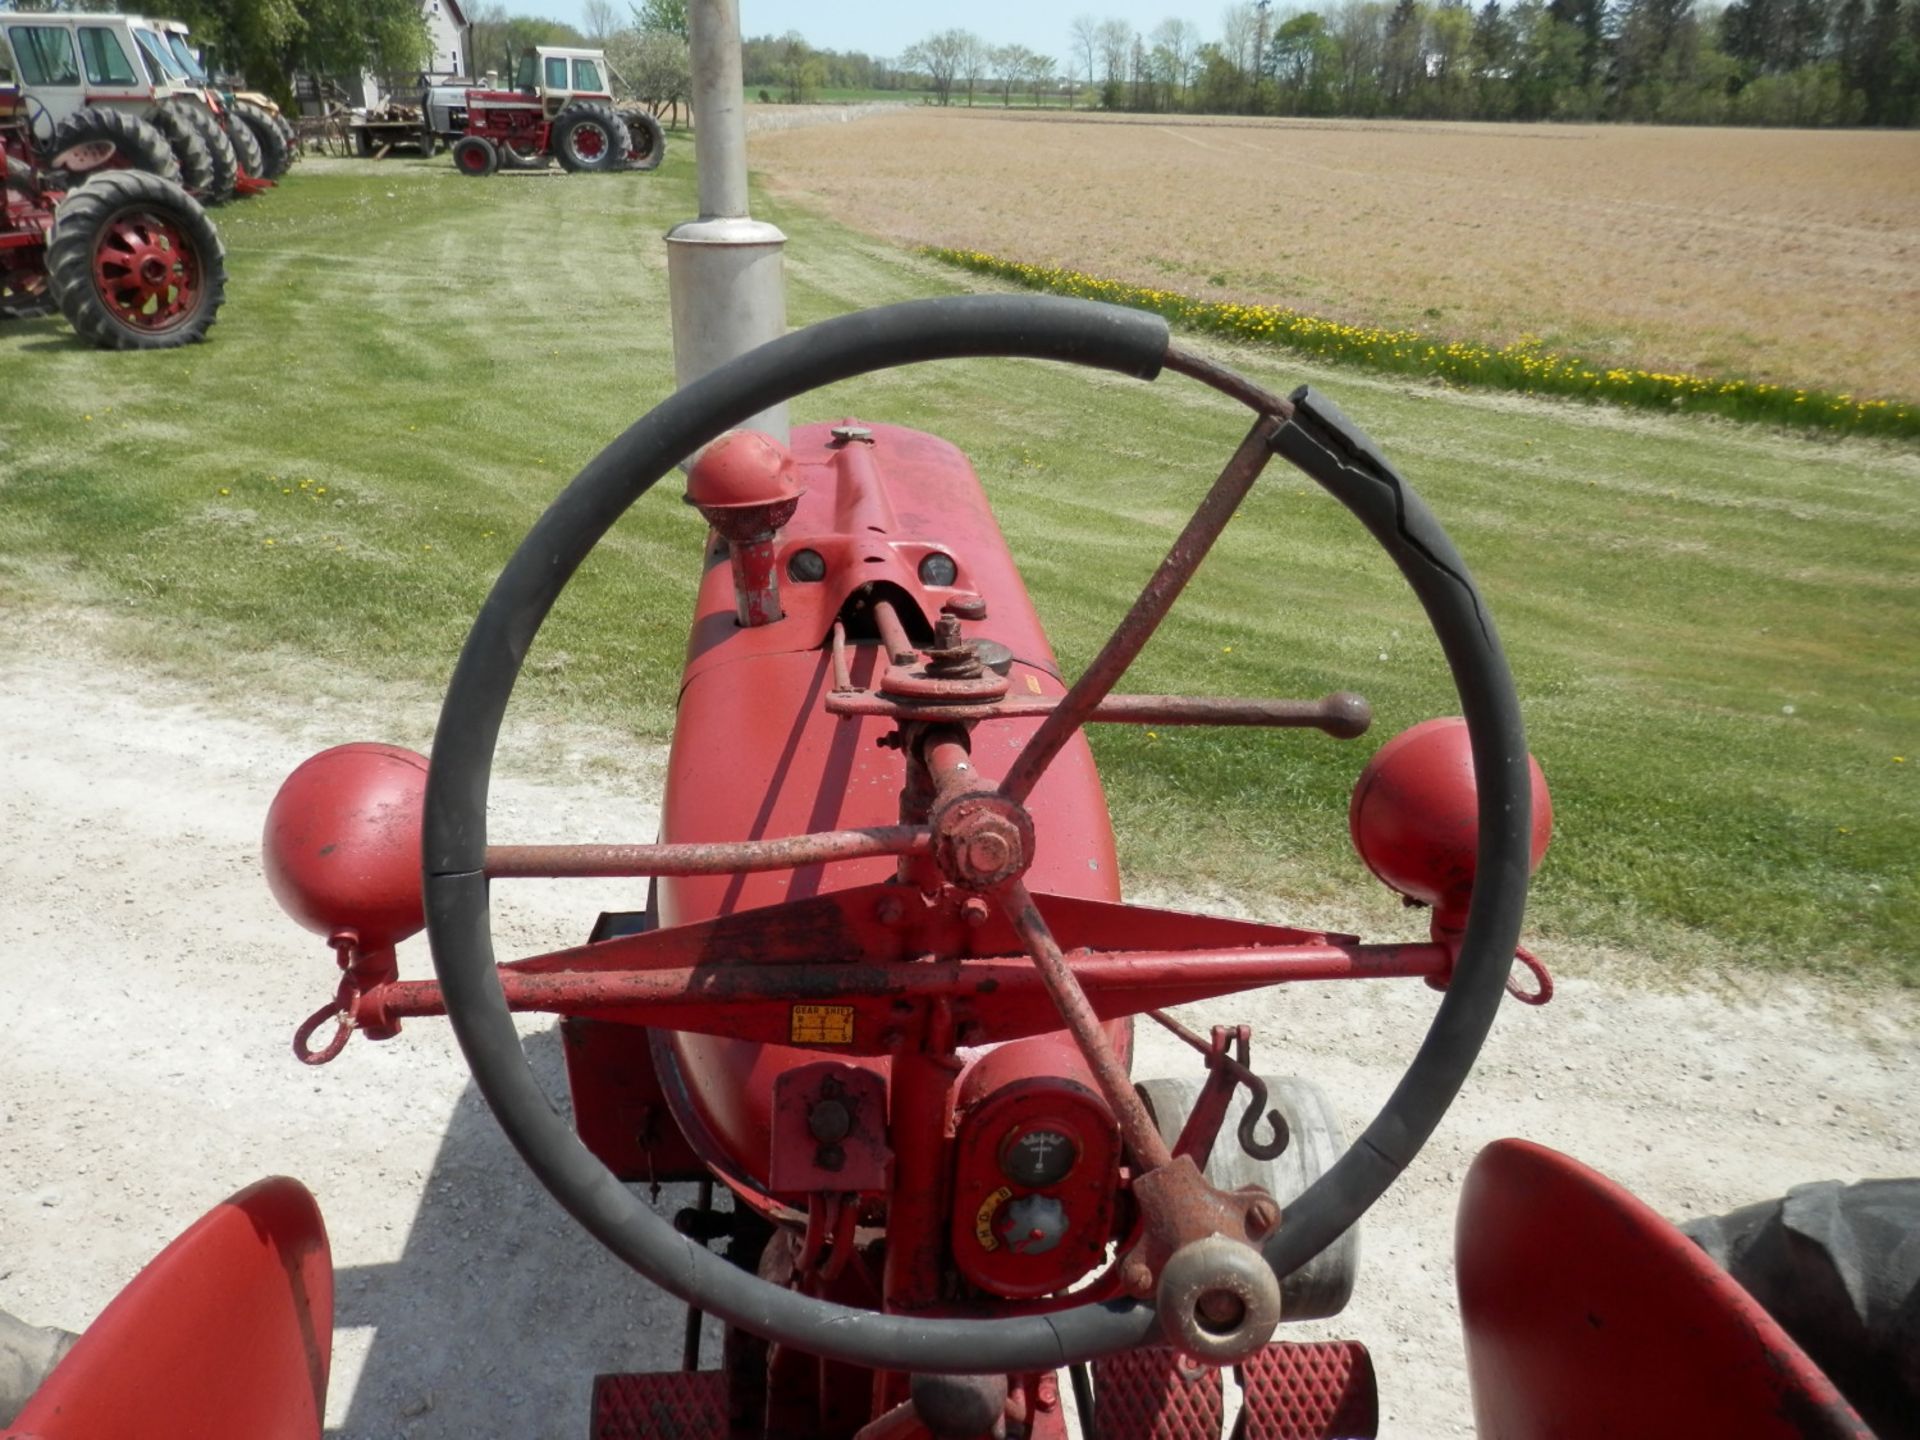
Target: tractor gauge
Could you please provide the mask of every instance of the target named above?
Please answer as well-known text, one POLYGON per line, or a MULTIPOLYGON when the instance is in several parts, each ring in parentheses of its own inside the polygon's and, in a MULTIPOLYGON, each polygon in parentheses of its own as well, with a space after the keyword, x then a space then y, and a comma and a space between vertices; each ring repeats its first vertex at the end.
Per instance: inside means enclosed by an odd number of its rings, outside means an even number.
POLYGON ((1036 1126, 1015 1132, 1002 1147, 1000 1162, 1002 1173, 1007 1179, 1030 1189, 1044 1189, 1058 1184, 1071 1171, 1079 1156, 1079 1148, 1072 1137, 1060 1129, 1044 1126, 1036 1126))

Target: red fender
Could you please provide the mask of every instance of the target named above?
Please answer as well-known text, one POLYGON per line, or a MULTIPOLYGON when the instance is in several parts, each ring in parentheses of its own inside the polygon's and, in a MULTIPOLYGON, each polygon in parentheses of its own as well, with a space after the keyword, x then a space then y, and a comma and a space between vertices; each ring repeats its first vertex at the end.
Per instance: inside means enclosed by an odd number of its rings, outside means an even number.
POLYGON ((164 1250, 112 1301, 33 1396, 0 1440, 128 1440, 161 1435, 181 1440, 316 1440, 322 1433, 333 1327, 333 1272, 324 1224, 312 1195, 295 1180, 279 1177, 262 1180, 212 1209, 164 1250))
POLYGON ((1706 1436, 1737 1436, 1744 1440, 1872 1440, 1871 1433, 1823 1373, 1749 1295, 1673 1226, 1616 1183, 1556 1151, 1509 1138, 1488 1146, 1474 1161, 1463 1190, 1456 1231, 1456 1268, 1478 1436, 1483 1440, 1582 1440, 1629 1436, 1642 1440, 1699 1440, 1706 1436))

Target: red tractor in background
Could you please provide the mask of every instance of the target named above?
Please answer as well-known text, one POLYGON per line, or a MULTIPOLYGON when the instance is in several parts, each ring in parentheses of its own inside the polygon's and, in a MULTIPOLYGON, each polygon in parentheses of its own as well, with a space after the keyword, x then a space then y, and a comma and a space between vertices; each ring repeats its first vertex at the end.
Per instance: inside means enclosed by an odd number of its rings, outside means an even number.
POLYGON ((513 90, 470 88, 459 92, 430 88, 423 100, 430 135, 440 123, 455 126, 452 159, 460 173, 481 178, 502 169, 538 169, 555 160, 569 173, 657 169, 664 157, 665 135, 657 118, 641 106, 616 104, 608 82, 611 72, 603 51, 540 46, 520 57, 513 90))
MULTIPOLYGON (((266 822, 266 870, 282 905, 335 949, 339 989, 295 1034, 302 1061, 332 1061, 355 1033, 387 1041, 414 1017, 447 1015, 493 1113, 538 1178, 596 1239, 728 1332, 720 1367, 597 1378, 592 1436, 1064 1437, 1067 1383, 1090 1436, 1220 1437, 1224 1368, 1238 1375, 1244 1440, 1374 1435, 1373 1362, 1359 1343, 1274 1340, 1279 1324, 1338 1311, 1353 1280, 1341 1241, 1419 1151, 1468 1075, 1521 959, 1536 979, 1514 993, 1545 1001, 1546 972, 1518 947, 1528 878, 1546 848, 1551 816, 1492 619, 1459 554, 1408 483, 1335 405, 1307 387, 1284 399, 1173 341, 1160 318, 1067 299, 978 295, 857 313, 784 337, 685 387, 611 443, 536 523, 493 587, 456 664, 430 760, 382 745, 325 750, 288 777, 266 822), (1120 694, 1116 686, 1273 455, 1300 467, 1369 531, 1416 593, 1450 666, 1464 718, 1428 720, 1384 745, 1357 780, 1349 813, 1354 842, 1376 876, 1432 915, 1426 942, 1401 943, 1127 905, 1120 896, 1112 828, 1082 728, 1088 724, 1291 726, 1351 739, 1371 722, 1358 695, 1286 701, 1120 694), (733 426, 804 391, 908 363, 986 355, 1062 361, 1149 381, 1170 370, 1248 406, 1252 420, 1218 479, 1098 656, 1067 683, 966 457, 935 435, 859 419, 803 426, 787 445, 733 426), (506 844, 489 834, 489 776, 505 709, 541 625, 573 575, 630 505, 691 455, 686 494, 709 524, 657 843, 506 844), (1318 1092, 1258 1074, 1245 1025, 1193 1034, 1165 1011, 1287 982, 1418 979, 1445 992, 1405 1078, 1351 1146, 1338 1146, 1318 1092), (488 892, 527 876, 645 879, 645 903, 597 917, 583 945, 497 963, 488 892), (561 1118, 527 1065, 513 1013, 558 1014, 575 1121, 561 1118), (1197 1052, 1191 1085, 1133 1081, 1131 1028, 1140 1016, 1170 1028, 1197 1052), (728 1197, 669 1222, 629 1187, 679 1177, 728 1197), (437 979, 401 979, 393 947, 425 924, 437 979)), ((1503 1140, 1474 1163, 1460 1210, 1458 1273, 1476 1415, 1485 1436, 1866 1436, 1835 1388, 1763 1311, 1678 1232, 1605 1179, 1540 1146, 1503 1140)), ((189 1231, 87 1334, 7 1433, 44 1439, 131 1433, 139 1416, 191 1417, 208 1437, 315 1436, 325 1407, 332 1290, 318 1211, 281 1180, 248 1190, 189 1231)))
POLYGON ((4 186, 0 188, 0 321, 34 318, 58 309, 82 338, 102 349, 168 349, 203 339, 225 298, 225 253, 214 225, 199 204, 176 183, 136 168, 99 167, 81 184, 36 162, 19 96, 0 86, 0 156, 4 156, 4 186))

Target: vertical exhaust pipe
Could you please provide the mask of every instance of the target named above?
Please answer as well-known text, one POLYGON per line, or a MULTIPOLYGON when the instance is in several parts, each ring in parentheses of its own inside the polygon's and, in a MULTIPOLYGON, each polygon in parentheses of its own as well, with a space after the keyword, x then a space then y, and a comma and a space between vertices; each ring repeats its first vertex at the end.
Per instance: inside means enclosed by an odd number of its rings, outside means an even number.
MULTIPOLYGON (((670 302, 677 385, 684 387, 731 359, 785 332, 783 232, 749 215, 745 124, 738 0, 690 0, 689 12, 693 107, 700 216, 667 232, 670 302)), ((782 402, 745 422, 784 444, 789 435, 786 403, 782 402)))

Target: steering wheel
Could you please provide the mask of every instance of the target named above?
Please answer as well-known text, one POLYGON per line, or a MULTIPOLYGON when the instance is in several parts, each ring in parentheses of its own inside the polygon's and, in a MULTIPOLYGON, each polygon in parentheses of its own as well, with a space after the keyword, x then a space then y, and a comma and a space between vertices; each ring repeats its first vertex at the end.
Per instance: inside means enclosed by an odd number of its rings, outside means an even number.
MULTIPOLYGON (((737 1268, 654 1213, 595 1157, 554 1109, 526 1063, 496 966, 488 914, 486 807, 492 761, 505 709, 530 644, 574 571, 625 510, 684 458, 760 411, 823 385, 912 362, 971 357, 1039 358, 1097 367, 1149 381, 1170 367, 1248 404, 1257 422, 1187 531, 1212 507, 1215 535, 1271 450, 1295 463, 1350 509, 1392 558, 1419 599, 1449 664, 1468 727, 1478 791, 1478 865, 1467 922, 1445 995, 1415 1056, 1384 1107, 1336 1164, 1296 1199, 1259 1249, 1276 1280, 1305 1264, 1352 1225, 1412 1160, 1458 1092, 1494 1020, 1517 944, 1529 873, 1530 776, 1518 701, 1493 625, 1458 553, 1424 504, 1371 443, 1330 404, 1304 387, 1286 401, 1172 343, 1160 317, 1091 302, 1035 296, 969 296, 897 304, 826 321, 768 343, 675 393, 624 432, 580 472, 534 526, 498 578, 463 646, 440 716, 425 799, 423 864, 427 929, 446 1009, 476 1081, 515 1147, 558 1201, 612 1252, 677 1297, 754 1334, 855 1366, 932 1374, 1038 1373, 1152 1342, 1158 1323, 1154 1306, 1132 1298, 988 1321, 866 1312, 779 1288, 737 1268), (1238 466, 1243 483, 1221 511, 1218 497, 1238 466)), ((1044 737, 1083 689, 1106 693, 1146 636, 1108 647, 1031 741, 998 793, 1021 799, 1066 734, 1044 737)))

